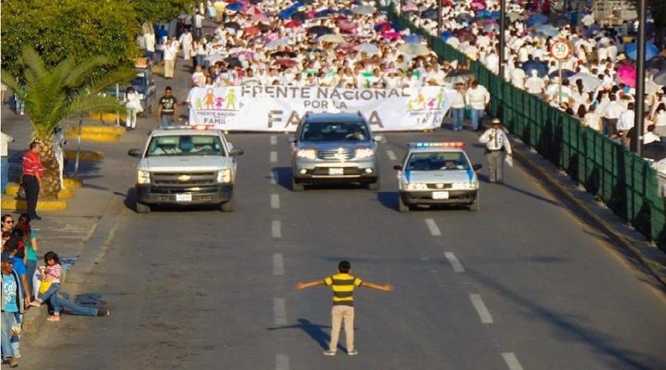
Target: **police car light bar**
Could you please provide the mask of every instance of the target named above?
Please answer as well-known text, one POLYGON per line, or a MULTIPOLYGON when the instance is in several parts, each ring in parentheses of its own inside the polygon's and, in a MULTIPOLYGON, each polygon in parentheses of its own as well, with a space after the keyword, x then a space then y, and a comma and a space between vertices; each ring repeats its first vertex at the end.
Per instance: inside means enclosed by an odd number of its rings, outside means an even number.
POLYGON ((410 143, 409 145, 410 147, 419 148, 435 147, 454 148, 463 148, 465 143, 461 142, 419 142, 417 143, 410 143))

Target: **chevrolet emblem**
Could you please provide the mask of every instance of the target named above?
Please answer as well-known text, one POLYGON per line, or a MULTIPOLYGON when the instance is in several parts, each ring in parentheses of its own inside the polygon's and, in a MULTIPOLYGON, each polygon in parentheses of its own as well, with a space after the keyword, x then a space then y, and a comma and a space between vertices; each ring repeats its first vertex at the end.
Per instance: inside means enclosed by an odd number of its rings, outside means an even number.
POLYGON ((182 182, 189 181, 191 178, 191 176, 189 175, 179 175, 177 179, 182 182))
POLYGON ((445 186, 442 184, 436 184, 436 188, 439 189, 441 189, 445 186))
POLYGON ((335 155, 334 154, 334 158, 339 160, 340 161, 344 162, 346 158, 345 157, 345 150, 342 148, 338 148, 335 155))

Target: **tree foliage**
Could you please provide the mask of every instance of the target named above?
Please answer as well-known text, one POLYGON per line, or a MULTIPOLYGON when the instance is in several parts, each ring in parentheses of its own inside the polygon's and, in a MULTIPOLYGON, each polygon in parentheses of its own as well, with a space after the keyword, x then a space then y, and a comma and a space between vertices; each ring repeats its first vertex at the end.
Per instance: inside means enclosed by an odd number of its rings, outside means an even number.
POLYGON ((94 56, 106 56, 110 66, 130 65, 138 53, 135 38, 139 28, 137 13, 132 4, 125 0, 4 0, 2 7, 3 13, 1 19, 2 33, 2 69, 14 76, 20 76, 22 67, 18 61, 24 47, 31 46, 38 52, 47 67, 54 66, 67 57, 72 57, 76 61, 86 60, 94 56))
POLYGON ((169 21, 175 18, 183 11, 191 12, 193 6, 198 3, 196 0, 131 0, 138 14, 139 19, 142 23, 143 21, 156 22, 169 21))

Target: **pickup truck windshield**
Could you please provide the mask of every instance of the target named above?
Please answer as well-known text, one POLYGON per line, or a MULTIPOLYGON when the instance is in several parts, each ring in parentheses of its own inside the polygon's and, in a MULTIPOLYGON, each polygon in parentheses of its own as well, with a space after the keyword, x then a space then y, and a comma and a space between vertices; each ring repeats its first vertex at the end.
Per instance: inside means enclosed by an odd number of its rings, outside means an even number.
POLYGON ((355 142, 366 141, 370 140, 370 136, 366 125, 362 122, 305 122, 302 130, 300 139, 301 141, 316 142, 341 141, 355 142))
POLYGON ((422 152, 420 153, 412 153, 406 166, 406 170, 413 171, 429 171, 452 170, 465 170, 469 169, 469 164, 467 159, 463 153, 459 152, 422 152))
POLYGON ((173 136, 154 136, 151 140, 145 157, 168 156, 225 156, 225 151, 219 136, 209 135, 175 135, 173 136))

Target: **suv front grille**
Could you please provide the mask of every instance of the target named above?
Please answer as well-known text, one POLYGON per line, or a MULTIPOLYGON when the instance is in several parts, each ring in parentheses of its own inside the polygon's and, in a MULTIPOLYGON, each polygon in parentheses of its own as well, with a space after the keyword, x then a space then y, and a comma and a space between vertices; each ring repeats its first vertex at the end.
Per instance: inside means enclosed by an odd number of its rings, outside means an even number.
POLYGON ((340 150, 335 148, 334 150, 322 150, 317 153, 317 158, 324 160, 329 160, 344 161, 353 159, 354 155, 353 151, 345 149, 340 150))
POLYGON ((175 173, 155 172, 151 174, 151 181, 153 185, 182 186, 195 186, 215 184, 217 175, 215 172, 175 173))

